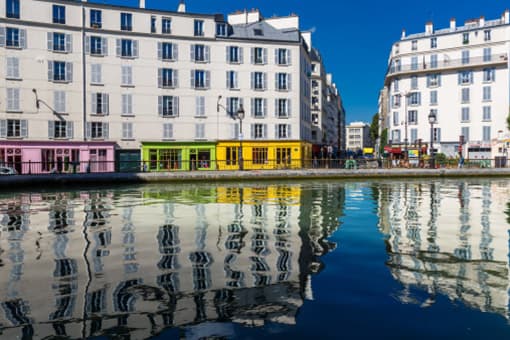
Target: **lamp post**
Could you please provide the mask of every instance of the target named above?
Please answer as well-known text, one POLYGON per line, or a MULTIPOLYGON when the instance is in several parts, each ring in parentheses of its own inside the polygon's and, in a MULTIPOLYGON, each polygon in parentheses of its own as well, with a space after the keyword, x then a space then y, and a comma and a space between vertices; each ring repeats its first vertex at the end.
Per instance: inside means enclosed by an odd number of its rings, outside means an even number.
POLYGON ((239 152, 239 170, 244 170, 243 155, 243 148, 242 143, 243 135, 242 124, 243 120, 245 117, 245 112, 242 105, 240 105, 235 115, 235 119, 236 117, 239 121, 240 123, 239 138, 239 145, 240 143, 239 152))
POLYGON ((433 139, 433 126, 436 122, 436 114, 434 110, 430 110, 428 117, 430 125, 430 153, 429 166, 432 170, 434 167, 434 158, 433 139))

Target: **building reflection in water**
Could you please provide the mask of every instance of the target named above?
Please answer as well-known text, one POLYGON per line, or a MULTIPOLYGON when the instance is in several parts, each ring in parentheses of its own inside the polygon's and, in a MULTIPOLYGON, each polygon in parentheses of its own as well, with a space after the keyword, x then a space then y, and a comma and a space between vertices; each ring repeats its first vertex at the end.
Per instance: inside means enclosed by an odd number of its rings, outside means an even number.
POLYGON ((416 182, 396 183, 377 186, 379 204, 380 230, 387 235, 388 266, 394 278, 402 283, 402 290, 395 294, 396 298, 404 303, 414 303, 426 306, 433 304, 438 294, 442 294, 455 301, 459 301, 475 309, 498 313, 509 319, 509 263, 508 259, 509 249, 508 226, 503 213, 507 204, 508 191, 506 185, 499 186, 497 181, 489 181, 477 183, 459 181, 451 182, 433 182, 428 184, 416 182))
POLYGON ((230 322, 258 326, 268 321, 294 325, 296 315, 304 300, 313 298, 311 276, 323 267, 320 257, 336 246, 326 239, 338 228, 345 198, 344 189, 340 186, 313 187, 297 185, 241 186, 225 186, 216 187, 186 186, 163 189, 153 186, 144 187, 139 190, 70 192, 14 195, 0 199, 0 266, 7 275, 0 276, 0 333, 7 338, 38 336, 42 338, 56 336, 76 338, 105 335, 146 338, 172 327, 194 329, 204 322, 230 322))

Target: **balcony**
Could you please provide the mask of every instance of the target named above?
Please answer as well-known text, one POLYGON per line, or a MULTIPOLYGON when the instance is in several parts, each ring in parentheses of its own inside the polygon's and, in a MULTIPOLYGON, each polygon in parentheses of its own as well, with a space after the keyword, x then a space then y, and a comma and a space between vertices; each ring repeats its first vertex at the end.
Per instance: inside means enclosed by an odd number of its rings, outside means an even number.
POLYGON ((457 69, 492 66, 501 64, 506 65, 508 61, 508 55, 505 53, 491 55, 488 60, 483 60, 487 57, 471 57, 467 63, 461 59, 445 59, 441 61, 438 61, 436 66, 432 67, 430 63, 420 62, 414 65, 409 64, 397 66, 393 65, 389 67, 386 77, 390 77, 404 74, 421 73, 457 69))

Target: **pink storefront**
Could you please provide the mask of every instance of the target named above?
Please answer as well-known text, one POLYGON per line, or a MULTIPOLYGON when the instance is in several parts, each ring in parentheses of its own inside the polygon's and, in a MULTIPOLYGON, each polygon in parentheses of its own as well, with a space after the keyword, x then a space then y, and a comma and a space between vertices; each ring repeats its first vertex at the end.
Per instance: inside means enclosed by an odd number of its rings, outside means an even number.
POLYGON ((115 168, 115 142, 39 142, 17 141, 0 141, 0 165, 12 167, 20 174, 30 174, 51 173, 55 172, 62 173, 85 172, 113 172, 115 168))

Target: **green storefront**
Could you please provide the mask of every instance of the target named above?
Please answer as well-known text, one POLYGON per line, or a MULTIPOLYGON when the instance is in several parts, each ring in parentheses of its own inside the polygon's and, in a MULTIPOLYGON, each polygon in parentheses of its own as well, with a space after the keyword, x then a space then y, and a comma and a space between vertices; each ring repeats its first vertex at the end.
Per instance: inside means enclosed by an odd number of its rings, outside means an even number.
POLYGON ((144 171, 178 171, 201 170, 216 170, 216 143, 211 142, 207 143, 203 143, 191 142, 187 143, 179 142, 142 142, 142 159, 144 163, 144 171))

